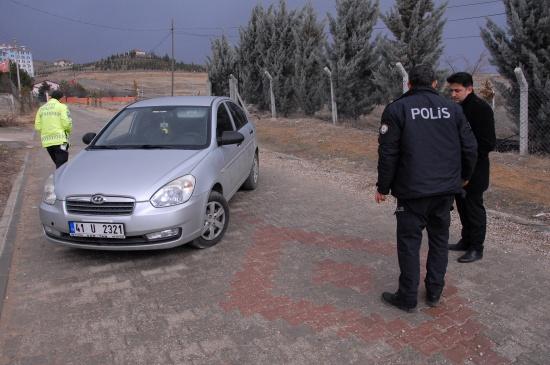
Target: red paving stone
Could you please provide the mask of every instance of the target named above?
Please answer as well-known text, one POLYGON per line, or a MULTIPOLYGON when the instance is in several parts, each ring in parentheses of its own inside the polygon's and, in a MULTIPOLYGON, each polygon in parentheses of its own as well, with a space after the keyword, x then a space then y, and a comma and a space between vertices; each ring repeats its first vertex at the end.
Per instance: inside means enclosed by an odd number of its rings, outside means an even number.
MULTIPOLYGON (((477 313, 466 305, 466 301, 459 296, 457 287, 449 283, 444 293, 445 300, 439 307, 421 309, 432 318, 415 326, 407 320, 407 316, 387 320, 377 313, 365 315, 355 309, 340 309, 328 304, 315 303, 307 299, 296 300, 286 296, 276 296, 272 294, 280 260, 286 243, 288 242, 347 250, 363 250, 373 254, 390 255, 394 250, 389 250, 390 245, 379 242, 334 236, 328 237, 317 233, 287 228, 279 228, 263 224, 254 236, 254 241, 247 253, 241 268, 234 276, 231 289, 227 294, 227 300, 220 305, 226 311, 238 310, 244 317, 258 314, 270 321, 281 319, 294 326, 305 325, 318 332, 330 329, 335 329, 337 335, 344 338, 351 336, 368 343, 383 341, 398 352, 409 346, 427 358, 439 353, 455 364, 461 364, 468 359, 481 363, 504 363, 505 359, 493 351, 495 344, 482 333, 485 327, 476 320, 477 313)), ((368 267, 330 260, 314 263, 311 277, 314 284, 351 288, 363 294, 368 293, 374 281, 374 272, 368 267)))

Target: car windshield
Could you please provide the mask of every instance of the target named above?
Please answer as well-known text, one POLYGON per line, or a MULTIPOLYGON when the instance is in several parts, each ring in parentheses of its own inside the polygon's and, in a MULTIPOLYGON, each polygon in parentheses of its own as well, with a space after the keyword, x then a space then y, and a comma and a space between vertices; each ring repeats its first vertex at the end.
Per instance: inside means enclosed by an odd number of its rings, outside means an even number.
POLYGON ((93 149, 166 149, 170 148, 183 149, 201 149, 207 147, 209 143, 209 120, 210 108, 197 106, 178 106, 176 107, 155 107, 127 108, 114 118, 100 134, 94 144, 88 148, 93 149))

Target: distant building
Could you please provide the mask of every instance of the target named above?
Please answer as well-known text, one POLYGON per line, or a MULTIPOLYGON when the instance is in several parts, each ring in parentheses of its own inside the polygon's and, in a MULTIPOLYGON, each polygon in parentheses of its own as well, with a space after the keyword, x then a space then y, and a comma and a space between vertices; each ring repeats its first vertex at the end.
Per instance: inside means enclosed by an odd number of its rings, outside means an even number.
POLYGON ((34 77, 34 69, 33 62, 32 53, 27 47, 8 44, 0 44, 0 62, 6 60, 16 61, 20 68, 25 70, 31 77, 34 77))
POLYGON ((138 49, 132 49, 134 50, 130 51, 134 53, 136 57, 144 57, 146 56, 146 52, 142 50, 138 49))
POLYGON ((53 65, 57 67, 68 67, 73 65, 73 62, 72 62, 68 60, 60 59, 61 60, 54 61, 53 65))
POLYGON ((38 96, 39 94, 39 90, 40 88, 43 84, 45 82, 50 86, 49 93, 50 95, 52 91, 57 90, 60 88, 60 84, 48 80, 44 80, 44 81, 37 83, 33 84, 33 87, 32 92, 34 96, 38 96))

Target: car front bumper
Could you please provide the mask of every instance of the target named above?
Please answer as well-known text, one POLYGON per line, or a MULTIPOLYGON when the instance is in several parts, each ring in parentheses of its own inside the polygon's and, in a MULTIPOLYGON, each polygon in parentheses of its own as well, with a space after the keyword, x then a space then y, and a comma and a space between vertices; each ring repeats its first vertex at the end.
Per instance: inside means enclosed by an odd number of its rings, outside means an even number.
POLYGON ((46 237, 50 242, 76 248, 103 250, 114 250, 121 251, 166 249, 182 245, 191 241, 200 236, 204 224, 205 210, 209 193, 199 195, 193 195, 190 200, 183 204, 171 207, 161 208, 155 208, 148 202, 136 202, 132 215, 93 215, 73 214, 68 212, 65 207, 65 201, 57 200, 53 206, 42 202, 40 206, 40 218, 44 229, 46 226, 59 233, 53 234, 44 230, 46 237), (69 233, 69 221, 82 222, 105 223, 119 223, 124 225, 125 239, 104 238, 72 237, 69 233), (150 240, 145 236, 148 234, 174 228, 178 229, 178 235, 167 238, 155 240, 150 240))

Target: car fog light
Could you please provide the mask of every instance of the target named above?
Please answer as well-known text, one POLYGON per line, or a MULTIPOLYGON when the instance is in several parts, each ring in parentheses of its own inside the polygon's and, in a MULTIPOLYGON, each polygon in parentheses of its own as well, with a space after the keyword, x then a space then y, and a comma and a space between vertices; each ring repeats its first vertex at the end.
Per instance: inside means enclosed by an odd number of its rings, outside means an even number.
POLYGON ((147 239, 150 240, 157 240, 171 237, 176 236, 179 234, 180 230, 179 228, 174 228, 170 229, 157 232, 146 234, 147 239))
POLYGON ((57 237, 61 237, 61 232, 49 226, 45 225, 44 224, 44 228, 45 232, 49 235, 52 235, 57 237))

